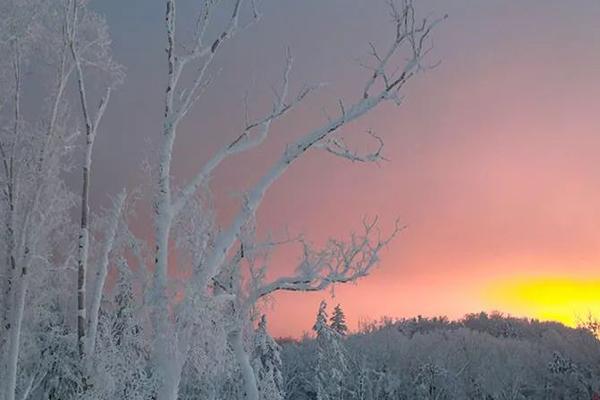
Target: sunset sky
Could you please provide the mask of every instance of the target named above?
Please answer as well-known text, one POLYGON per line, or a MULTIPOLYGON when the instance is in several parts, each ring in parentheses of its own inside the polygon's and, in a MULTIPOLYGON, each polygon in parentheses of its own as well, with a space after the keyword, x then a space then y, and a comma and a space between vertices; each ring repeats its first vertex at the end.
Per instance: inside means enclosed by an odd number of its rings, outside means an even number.
MULTIPOLYGON (((354 144, 363 147, 362 133, 369 128, 386 140, 385 154, 389 161, 378 165, 357 165, 316 150, 292 167, 271 190, 259 212, 259 232, 303 234, 317 245, 331 236, 341 237, 359 227, 363 216, 379 216, 386 231, 397 217, 407 227, 383 253, 380 268, 357 284, 336 288, 334 300, 330 293, 277 295, 269 308, 271 329, 275 335, 299 335, 310 329, 320 299, 342 304, 353 329, 361 319, 377 319, 383 316, 445 315, 455 318, 470 312, 498 310, 515 315, 555 319, 570 323, 590 312, 600 313, 600 43, 600 3, 596 0, 415 0, 420 15, 449 16, 435 31, 430 62, 442 64, 412 80, 404 92, 405 102, 398 108, 388 103, 347 129, 354 144)), ((222 222, 226 222, 243 192, 293 138, 326 122, 324 108, 334 114, 339 97, 349 104, 359 96, 368 74, 358 64, 367 57, 370 41, 383 48, 393 36, 384 0, 263 0, 263 20, 226 46, 218 63, 222 70, 213 88, 182 127, 176 146, 175 175, 188 178, 210 153, 236 136, 243 122, 243 95, 250 93, 252 114, 257 116, 270 108, 271 86, 280 83, 286 45, 292 49, 295 60, 291 83, 296 90, 306 83, 325 82, 329 84, 286 119, 274 126, 273 138, 257 152, 230 160, 219 170, 213 184, 222 222)), ((111 29, 116 57, 127 67, 127 80, 114 95, 94 155, 93 201, 100 205, 123 186, 132 187, 145 182, 139 165, 159 141, 165 80, 163 2, 143 0, 92 0, 94 8, 104 14, 111 29)), ((292 250, 283 250, 273 256, 273 275, 293 269, 296 259, 292 250)), ((180 12, 182 16, 193 1, 181 1, 180 12)), ((152 226, 138 226, 138 231, 151 230, 152 226)))

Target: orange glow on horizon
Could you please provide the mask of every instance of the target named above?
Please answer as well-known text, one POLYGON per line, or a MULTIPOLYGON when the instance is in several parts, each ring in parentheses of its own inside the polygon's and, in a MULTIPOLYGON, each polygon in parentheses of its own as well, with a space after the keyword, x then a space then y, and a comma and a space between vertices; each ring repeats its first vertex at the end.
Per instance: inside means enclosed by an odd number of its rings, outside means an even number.
POLYGON ((587 279, 564 277, 540 277, 515 280, 507 280, 498 282, 491 285, 488 292, 489 300, 498 305, 505 311, 545 320, 557 321, 569 326, 575 326, 589 315, 595 315, 600 309, 600 278, 587 279))

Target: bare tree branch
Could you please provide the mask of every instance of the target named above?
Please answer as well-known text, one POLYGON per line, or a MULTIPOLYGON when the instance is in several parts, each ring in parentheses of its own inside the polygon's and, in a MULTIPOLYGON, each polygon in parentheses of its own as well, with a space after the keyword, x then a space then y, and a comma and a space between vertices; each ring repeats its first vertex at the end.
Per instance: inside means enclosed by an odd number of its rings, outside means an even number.
POLYGON ((371 131, 367 131, 368 135, 372 137, 378 144, 378 148, 374 151, 366 154, 361 154, 348 148, 342 138, 331 138, 325 142, 321 143, 318 143, 316 147, 323 148, 330 153, 336 156, 347 159, 353 162, 373 162, 386 161, 382 154, 382 151, 384 147, 384 143, 381 137, 378 136, 371 131))
POLYGON ((269 283, 257 288, 251 293, 249 302, 252 303, 263 297, 278 291, 318 291, 326 289, 333 284, 351 282, 368 275, 374 266, 378 264, 380 250, 388 244, 398 233, 403 228, 396 222, 394 229, 387 237, 382 238, 377 227, 378 218, 371 221, 363 221, 364 232, 359 235, 352 234, 349 241, 330 240, 328 244, 324 249, 317 251, 313 250, 307 243, 303 243, 303 257, 296 270, 296 275, 279 278, 269 283))
POLYGON ((344 107, 339 116, 333 119, 323 126, 303 136, 293 144, 288 146, 279 160, 275 162, 254 187, 250 189, 247 195, 247 199, 228 228, 222 231, 216 239, 214 249, 205 266, 205 273, 204 282, 208 283, 212 277, 216 275, 238 237, 241 227, 254 216, 268 189, 288 168, 295 161, 305 152, 319 143, 325 142, 341 127, 359 118, 386 100, 399 101, 398 92, 410 78, 420 71, 423 43, 431 31, 443 18, 429 22, 425 19, 421 25, 415 28, 413 2, 407 1, 401 13, 392 5, 392 12, 396 26, 396 36, 394 41, 379 63, 376 72, 367 82, 361 99, 348 108, 344 107), (410 44, 411 57, 398 76, 388 76, 385 71, 393 56, 398 53, 405 42, 410 44), (370 93, 379 78, 384 79, 385 85, 374 94, 370 93))
POLYGON ((263 143, 270 133, 271 124, 276 120, 281 118, 299 104, 312 92, 320 87, 320 85, 312 86, 307 86, 301 89, 295 97, 289 103, 287 100, 289 89, 289 78, 293 63, 293 58, 289 49, 286 51, 286 65, 284 71, 280 92, 276 95, 276 101, 273 105, 272 112, 268 115, 252 122, 247 123, 240 135, 230 143, 217 152, 203 167, 196 175, 181 191, 174 202, 173 207, 173 214, 177 215, 181 209, 191 197, 210 177, 216 168, 227 158, 231 156, 254 148, 263 143))

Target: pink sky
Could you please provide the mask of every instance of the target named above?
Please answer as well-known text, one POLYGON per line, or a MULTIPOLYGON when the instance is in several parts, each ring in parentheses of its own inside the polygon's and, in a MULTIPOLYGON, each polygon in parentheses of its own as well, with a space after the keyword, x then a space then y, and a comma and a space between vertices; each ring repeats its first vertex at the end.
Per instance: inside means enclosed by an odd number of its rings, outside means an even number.
MULTIPOLYGON (((416 3, 422 11, 450 15, 436 33, 431 61, 442 60, 441 66, 415 79, 407 88, 405 102, 399 109, 388 104, 349 128, 348 134, 357 139, 365 129, 372 129, 385 139, 388 162, 379 165, 357 166, 315 151, 299 162, 272 188, 259 212, 260 232, 280 232, 285 227, 320 244, 330 236, 341 236, 358 227, 361 217, 379 215, 386 229, 397 216, 408 228, 384 251, 380 268, 357 284, 337 288, 335 300, 327 293, 306 295, 278 294, 269 309, 271 330, 278 336, 297 335, 309 330, 321 298, 343 305, 353 329, 359 319, 443 314, 457 318, 466 313, 498 309, 518 315, 543 316, 538 308, 487 293, 499 282, 519 282, 541 277, 597 281, 600 277, 600 26, 600 4, 596 1, 514 1, 430 0, 416 3)), ((368 40, 383 44, 389 36, 385 7, 366 0, 301 1, 265 2, 265 19, 259 27, 230 45, 216 92, 183 127, 176 147, 176 174, 189 177, 211 150, 233 138, 242 121, 241 98, 245 89, 254 88, 256 113, 269 103, 269 85, 277 81, 283 61, 283 47, 291 45, 297 60, 292 78, 296 89, 303 83, 323 81, 332 83, 297 113, 275 126, 273 138, 259 152, 234 159, 222 167, 214 181, 223 221, 241 194, 291 139, 323 122, 322 106, 335 110, 338 97, 352 101, 366 76, 355 60, 368 52, 368 40)), ((137 31, 115 38, 116 51, 129 61, 129 78, 110 114, 109 130, 119 137, 99 139, 97 162, 104 166, 105 178, 97 177, 96 193, 112 192, 120 184, 139 184, 140 144, 160 131, 160 85, 147 85, 163 78, 163 64, 148 62, 162 56, 162 42, 153 47, 143 39, 163 32, 143 23, 161 20, 150 6, 137 31)), ((100 3, 117 32, 132 29, 121 1, 100 3)), ((289 253, 275 255, 274 275, 292 267, 295 260, 289 253)))
MULTIPOLYGON (((540 23, 537 33, 515 21, 504 29, 514 31, 494 41, 493 48, 456 58, 441 49, 443 65, 412 83, 405 105, 399 109, 385 107, 355 129, 371 128, 385 136, 390 162, 377 166, 356 166, 318 154, 299 164, 272 192, 261 214, 272 225, 286 223, 323 241, 327 233, 340 234, 357 226, 362 215, 378 215, 390 222, 397 216, 409 226, 386 251, 379 270, 356 286, 340 287, 331 303, 342 303, 354 328, 359 319, 385 316, 444 315, 459 317, 466 313, 498 309, 518 315, 540 316, 536 309, 485 294, 497 281, 524 281, 540 275, 596 280, 600 275, 600 80, 597 75, 600 65, 600 33, 576 19, 565 27, 555 25, 551 15, 540 23)), ((310 328, 319 301, 329 294, 303 295, 286 294, 277 297, 272 309, 271 324, 277 335, 295 335, 310 328)), ((447 40, 436 39, 436 47, 443 48, 447 40)), ((439 35, 456 27, 441 26, 439 35)), ((558 287, 556 297, 563 296, 558 287)))

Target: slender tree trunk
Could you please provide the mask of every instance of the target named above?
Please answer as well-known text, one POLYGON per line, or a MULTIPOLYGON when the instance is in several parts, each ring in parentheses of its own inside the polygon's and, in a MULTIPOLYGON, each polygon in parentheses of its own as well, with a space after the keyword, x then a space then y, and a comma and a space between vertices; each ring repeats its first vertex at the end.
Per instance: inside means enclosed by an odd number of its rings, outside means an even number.
POLYGON ((181 373, 182 367, 172 358, 173 363, 164 362, 163 366, 170 366, 170 368, 165 369, 161 374, 161 383, 157 395, 157 400, 177 400, 178 398, 179 386, 181 378, 181 373))
POLYGON ((78 268, 77 293, 78 321, 77 325, 78 343, 78 349, 80 358, 84 358, 86 347, 86 327, 87 322, 86 307, 86 281, 89 247, 89 229, 88 225, 89 213, 89 197, 90 175, 93 148, 97 124, 103 113, 105 104, 101 103, 100 111, 93 124, 88 105, 83 71, 80 58, 76 51, 75 36, 77 29, 77 3, 73 2, 73 18, 69 41, 69 45, 74 64, 77 74, 77 80, 79 92, 80 102, 86 134, 86 146, 84 162, 82 170, 82 185, 80 230, 78 248, 78 268))
POLYGON ((109 257, 114 244, 118 229, 119 222, 124 205, 126 195, 124 191, 119 196, 114 204, 114 208, 106 234, 104 245, 101 256, 100 264, 96 273, 96 278, 94 288, 92 294, 92 302, 90 310, 89 325, 89 330, 86 354, 90 355, 94 353, 97 333, 98 319, 101 302, 106 279, 108 273, 109 257))
POLYGON ((8 214, 6 218, 6 249, 7 255, 6 259, 7 267, 7 276, 4 289, 4 303, 5 307, 2 311, 2 323, 4 329, 9 330, 11 325, 10 322, 10 306, 13 295, 13 287, 16 276, 15 245, 15 216, 14 193, 14 183, 12 174, 4 147, 0 145, 0 150, 2 154, 4 167, 6 172, 8 205, 8 214))
MULTIPOLYGON (((15 89, 13 98, 14 106, 13 141, 10 151, 10 153, 6 152, 4 146, 0 146, 0 150, 2 155, 6 181, 8 200, 8 210, 9 214, 6 221, 7 247, 8 276, 5 293, 7 305, 11 303, 13 282, 16 277, 16 265, 14 252, 15 248, 15 229, 14 184, 14 163, 13 158, 14 148, 19 137, 21 113, 20 112, 21 82, 20 59, 19 45, 16 39, 13 45, 13 68, 15 89)), ((6 328, 10 328, 9 315, 8 306, 3 316, 6 328)))
POLYGON ((159 167, 158 188, 155 210, 155 267, 153 281, 153 323, 156 337, 155 346, 154 363, 160 378, 160 382, 157 395, 158 400, 175 400, 178 396, 179 383, 181 378, 181 368, 177 360, 178 351, 175 332, 176 327, 169 319, 168 313, 169 301, 167 292, 169 240, 172 221, 172 212, 171 181, 170 171, 173 147, 178 122, 176 114, 173 110, 173 98, 178 77, 176 71, 176 58, 174 53, 175 39, 175 1, 168 0, 166 6, 166 22, 168 42, 167 52, 168 60, 168 83, 165 93, 165 103, 163 129, 163 142, 160 156, 159 167))
POLYGON ((5 154, 4 149, 2 150, 7 181, 7 187, 9 206, 9 214, 7 220, 7 249, 9 265, 9 274, 6 292, 7 310, 5 311, 6 327, 9 332, 9 346, 6 365, 7 373, 6 379, 7 385, 6 400, 14 400, 15 393, 21 329, 27 285, 27 268, 23 267, 20 278, 17 277, 17 272, 15 256, 15 238, 14 175, 13 153, 19 136, 21 115, 20 114, 21 80, 19 43, 14 41, 13 66, 15 83, 14 102, 14 119, 13 144, 9 154, 5 154))
POLYGON ((9 303, 10 305, 13 289, 13 282, 16 276, 16 263, 14 255, 15 244, 14 229, 14 204, 12 187, 13 187, 12 183, 8 183, 9 211, 7 218, 6 230, 7 234, 6 242, 7 250, 7 274, 8 274, 4 296, 5 296, 4 303, 6 307, 3 311, 2 319, 4 328, 8 330, 10 327, 10 312, 9 303))
POLYGON ((154 286, 156 296, 162 297, 166 289, 168 268, 168 248, 172 217, 171 180, 170 171, 173 147, 178 123, 176 114, 173 109, 173 97, 178 77, 176 71, 174 50, 175 4, 173 0, 167 1, 166 23, 168 32, 168 73, 169 81, 165 93, 165 104, 163 128, 163 143, 160 156, 159 166, 158 189, 155 212, 155 238, 156 242, 155 257, 154 286))
POLYGON ((92 124, 88 113, 86 95, 81 66, 74 49, 74 45, 72 42, 71 47, 78 74, 79 92, 86 130, 86 149, 84 162, 82 170, 81 218, 78 251, 78 296, 77 300, 78 312, 78 322, 77 326, 78 338, 78 348, 80 357, 84 356, 86 336, 86 280, 89 246, 89 229, 88 225, 89 213, 89 195, 90 173, 94 140, 94 133, 92 124))
POLYGON ((165 141, 161 158, 159 175, 158 192, 155 214, 155 265, 153 281, 153 323, 156 336, 155 349, 155 363, 161 379, 158 400, 168 400, 177 398, 177 393, 179 378, 174 376, 175 355, 177 351, 177 345, 174 333, 174 327, 168 316, 169 300, 167 291, 169 239, 172 220, 171 207, 170 168, 170 162, 174 132, 168 122, 165 122, 164 137, 165 141))
POLYGON ((28 283, 27 267, 23 266, 21 273, 16 286, 11 308, 12 312, 11 319, 11 327, 9 337, 9 343, 7 363, 6 389, 5 400, 14 400, 15 396, 20 345, 21 328, 23 319, 25 300, 28 283))
POLYGON ((79 251, 78 264, 78 270, 77 293, 78 321, 77 325, 78 341, 78 348, 80 357, 83 357, 85 348, 86 301, 86 278, 89 240, 88 220, 89 206, 89 195, 88 191, 89 185, 89 169, 86 164, 83 168, 83 182, 81 202, 81 219, 78 250, 79 251))
POLYGON ((173 322, 169 321, 168 310, 167 280, 168 262, 168 247, 171 219, 168 207, 169 196, 168 191, 168 185, 161 184, 156 213, 156 237, 155 262, 152 311, 153 319, 153 327, 155 332, 154 361, 160 380, 158 395, 158 400, 176 400, 177 396, 179 377, 174 376, 176 363, 175 361, 176 347, 173 322))

